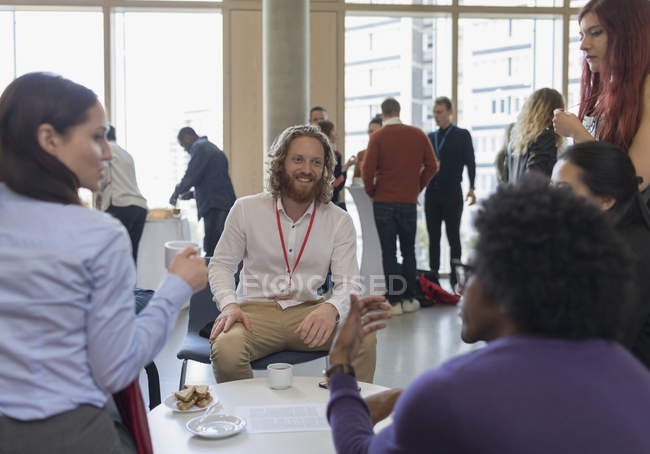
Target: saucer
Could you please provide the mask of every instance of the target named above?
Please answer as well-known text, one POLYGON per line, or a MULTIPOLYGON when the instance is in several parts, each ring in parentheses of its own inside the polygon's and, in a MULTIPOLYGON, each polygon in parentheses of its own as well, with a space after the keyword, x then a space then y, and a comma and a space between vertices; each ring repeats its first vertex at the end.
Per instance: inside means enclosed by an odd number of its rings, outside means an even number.
POLYGON ((198 436, 206 438, 217 439, 229 437, 241 432, 246 427, 246 421, 239 417, 231 415, 216 414, 210 415, 204 418, 202 416, 194 418, 187 422, 186 427, 190 432, 198 436))

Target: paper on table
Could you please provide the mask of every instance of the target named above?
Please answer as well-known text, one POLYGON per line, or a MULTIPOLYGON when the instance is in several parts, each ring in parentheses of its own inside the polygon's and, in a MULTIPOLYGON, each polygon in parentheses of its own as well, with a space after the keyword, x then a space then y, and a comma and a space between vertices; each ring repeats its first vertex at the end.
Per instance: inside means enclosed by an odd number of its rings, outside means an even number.
POLYGON ((246 406, 238 407, 234 410, 237 415, 246 419, 247 423, 247 431, 250 433, 270 433, 291 432, 314 431, 326 431, 330 430, 329 426, 326 419, 326 413, 325 404, 306 404, 302 405, 282 405, 260 406, 246 406))

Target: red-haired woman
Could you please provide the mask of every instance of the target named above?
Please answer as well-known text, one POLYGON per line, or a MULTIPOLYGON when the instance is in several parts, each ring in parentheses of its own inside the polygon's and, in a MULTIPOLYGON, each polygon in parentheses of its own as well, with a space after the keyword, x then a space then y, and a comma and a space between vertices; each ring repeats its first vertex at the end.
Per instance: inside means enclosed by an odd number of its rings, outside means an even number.
POLYGON ((635 166, 638 175, 642 177, 641 189, 647 188, 650 180, 650 2, 646 0, 590 0, 579 13, 581 48, 585 55, 581 85, 581 101, 578 116, 560 111, 556 112, 554 123, 556 132, 577 142, 597 140, 610 142, 627 151, 635 166))

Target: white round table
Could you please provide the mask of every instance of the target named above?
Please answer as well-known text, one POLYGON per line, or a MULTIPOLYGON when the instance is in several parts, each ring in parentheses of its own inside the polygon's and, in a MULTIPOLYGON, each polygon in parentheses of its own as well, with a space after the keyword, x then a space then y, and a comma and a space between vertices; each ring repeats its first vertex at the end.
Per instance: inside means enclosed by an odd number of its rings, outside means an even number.
MULTIPOLYGON (((175 413, 164 405, 159 405, 149 413, 148 420, 155 454, 213 453, 217 451, 233 454, 254 453, 264 453, 301 454, 307 452, 311 454, 331 454, 335 452, 330 431, 270 433, 248 433, 246 430, 229 438, 221 439, 205 439, 195 436, 186 429, 185 424, 191 419, 203 413, 191 413, 187 414, 175 413)), ((286 390, 271 390, 265 377, 230 382, 216 385, 216 395, 226 414, 233 414, 234 407, 243 406, 282 405, 292 405, 326 403, 329 399, 329 391, 318 387, 318 382, 322 381, 322 377, 293 377, 293 387, 286 390)), ((361 394, 366 396, 388 389, 382 386, 360 382, 361 394)))

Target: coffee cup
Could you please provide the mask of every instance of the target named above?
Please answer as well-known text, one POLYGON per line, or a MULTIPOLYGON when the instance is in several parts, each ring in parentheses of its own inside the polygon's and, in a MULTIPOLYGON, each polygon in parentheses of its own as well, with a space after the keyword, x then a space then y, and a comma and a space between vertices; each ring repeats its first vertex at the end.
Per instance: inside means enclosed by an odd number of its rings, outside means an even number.
POLYGON ((288 363, 274 363, 267 366, 269 387, 273 389, 286 389, 292 386, 293 366, 288 363))
POLYGON ((188 247, 193 247, 196 251, 197 255, 200 255, 201 249, 199 245, 193 242, 187 241, 169 241, 164 244, 165 256, 165 268, 169 269, 170 266, 174 259, 176 255, 184 250, 188 247))

